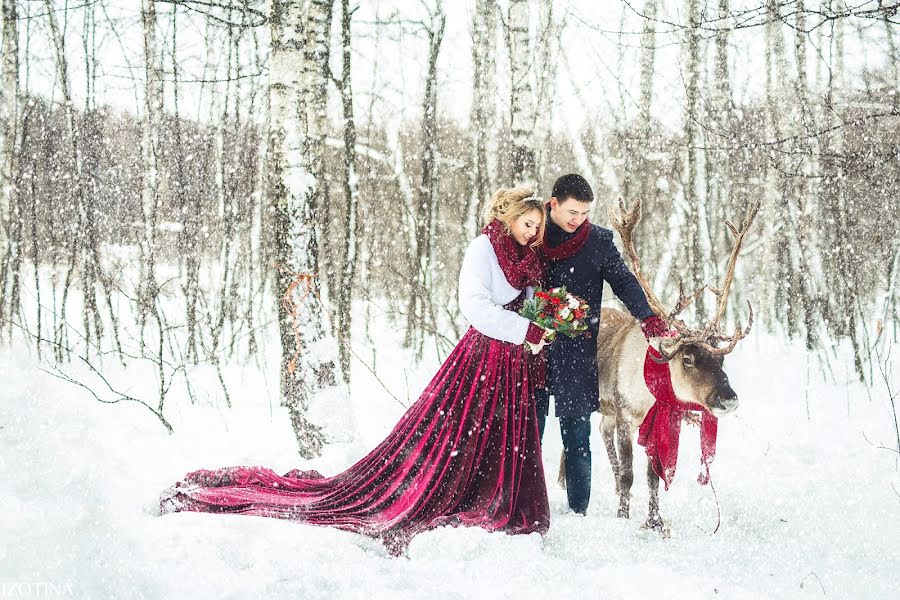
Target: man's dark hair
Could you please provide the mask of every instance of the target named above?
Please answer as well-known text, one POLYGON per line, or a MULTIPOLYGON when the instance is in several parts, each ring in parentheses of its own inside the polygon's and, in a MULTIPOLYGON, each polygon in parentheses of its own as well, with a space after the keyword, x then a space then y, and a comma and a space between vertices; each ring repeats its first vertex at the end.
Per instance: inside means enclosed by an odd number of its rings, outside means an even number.
POLYGON ((559 202, 564 202, 567 198, 572 198, 578 201, 586 203, 594 201, 593 191, 587 181, 581 176, 577 174, 567 174, 558 178, 553 185, 552 194, 559 202))

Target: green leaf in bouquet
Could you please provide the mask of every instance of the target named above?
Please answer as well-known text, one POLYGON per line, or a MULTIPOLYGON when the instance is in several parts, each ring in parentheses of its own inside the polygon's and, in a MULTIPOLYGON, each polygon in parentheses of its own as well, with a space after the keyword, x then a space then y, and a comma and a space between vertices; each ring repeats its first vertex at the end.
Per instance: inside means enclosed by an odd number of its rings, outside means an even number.
POLYGON ((532 321, 537 321, 541 308, 541 301, 535 297, 524 301, 522 307, 519 312, 520 315, 532 321))

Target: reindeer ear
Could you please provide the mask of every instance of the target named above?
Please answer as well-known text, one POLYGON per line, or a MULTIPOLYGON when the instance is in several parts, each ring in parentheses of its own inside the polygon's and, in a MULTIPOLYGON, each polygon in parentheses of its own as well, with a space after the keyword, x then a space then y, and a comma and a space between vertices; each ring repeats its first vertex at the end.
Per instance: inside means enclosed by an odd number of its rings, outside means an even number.
POLYGON ((693 354, 686 351, 682 352, 682 361, 683 365, 687 368, 693 368, 695 365, 695 358, 693 354))

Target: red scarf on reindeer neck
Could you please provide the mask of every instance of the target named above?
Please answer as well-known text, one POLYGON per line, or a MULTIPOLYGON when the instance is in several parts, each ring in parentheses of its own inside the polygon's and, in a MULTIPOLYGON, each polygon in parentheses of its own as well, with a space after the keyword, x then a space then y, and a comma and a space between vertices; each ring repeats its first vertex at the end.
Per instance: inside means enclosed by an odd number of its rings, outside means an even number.
POLYGON ((494 219, 481 230, 489 239, 505 277, 512 287, 519 290, 523 290, 528 286, 537 286, 543 274, 542 263, 538 254, 530 246, 522 246, 514 240, 500 220, 494 219))
POLYGON ((718 419, 704 407, 698 404, 678 400, 675 395, 668 364, 654 362, 653 357, 662 358, 661 354, 651 346, 648 346, 644 367, 644 377, 647 387, 656 399, 639 428, 638 443, 646 448, 646 453, 655 473, 663 480, 667 490, 674 477, 677 461, 681 423, 685 412, 696 410, 702 411, 701 424, 701 461, 705 470, 698 477, 698 482, 702 485, 709 483, 709 466, 715 455, 718 419))

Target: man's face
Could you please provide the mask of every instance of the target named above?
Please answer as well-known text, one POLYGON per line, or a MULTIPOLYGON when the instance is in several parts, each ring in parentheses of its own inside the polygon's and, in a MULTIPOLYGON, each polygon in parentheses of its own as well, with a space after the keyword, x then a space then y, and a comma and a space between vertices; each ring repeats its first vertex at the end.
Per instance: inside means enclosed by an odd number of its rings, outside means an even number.
POLYGON ((591 206, 591 202, 582 202, 570 197, 560 200, 555 197, 551 197, 550 202, 551 211, 550 214, 551 220, 558 226, 568 233, 572 233, 576 231, 581 224, 586 220, 591 206))

